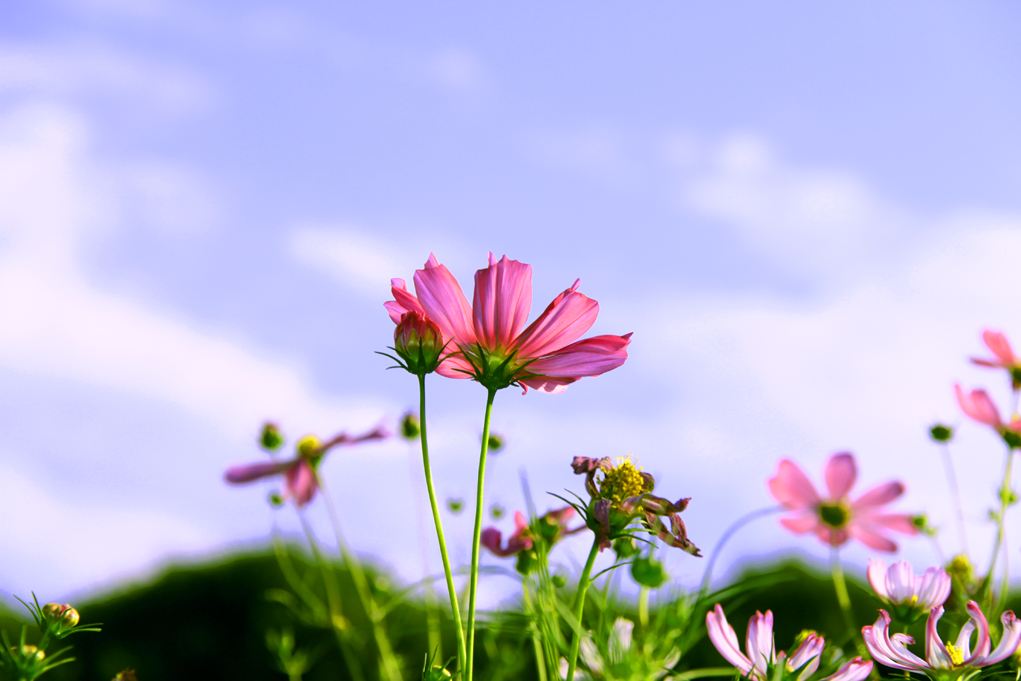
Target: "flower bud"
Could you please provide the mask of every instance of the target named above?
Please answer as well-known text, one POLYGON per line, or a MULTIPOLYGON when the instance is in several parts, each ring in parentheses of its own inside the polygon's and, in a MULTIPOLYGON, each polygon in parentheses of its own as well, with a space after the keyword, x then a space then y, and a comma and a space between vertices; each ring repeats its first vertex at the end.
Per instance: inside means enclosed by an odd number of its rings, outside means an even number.
POLYGON ((441 665, 436 664, 432 664, 427 666, 429 668, 423 670, 422 677, 422 681, 448 681, 454 678, 451 672, 441 665))
POLYGON ((271 492, 268 497, 268 501, 271 506, 275 508, 279 508, 283 506, 285 502, 283 495, 278 492, 271 492))
POLYGON ((631 574, 633 579, 641 586, 654 589, 658 588, 666 582, 667 578, 666 572, 662 563, 650 555, 637 557, 631 564, 631 574))
POLYGON ((284 439, 277 425, 271 422, 267 422, 263 426, 260 436, 259 441, 262 448, 268 451, 276 451, 283 445, 284 439))
POLYGON ((404 362, 408 371, 418 376, 433 372, 437 368, 444 345, 441 332, 436 324, 420 313, 410 310, 404 314, 394 330, 394 349, 404 362))
POLYGON ((43 606, 42 611, 46 619, 53 624, 62 629, 69 629, 77 626, 80 620, 80 616, 77 610, 69 604, 49 603, 43 606))
POLYGON ((413 412, 408 412, 401 418, 400 429, 402 437, 408 440, 413 440, 419 437, 421 430, 421 425, 418 416, 413 412))
POLYGON ((11 647, 11 653, 19 658, 22 663, 35 664, 42 662, 46 656, 45 651, 32 644, 21 644, 23 645, 11 647))
POLYGON ((296 448, 298 455, 303 458, 309 459, 318 456, 321 452, 321 442, 316 436, 308 435, 301 438, 298 442, 296 448))
POLYGON ((937 423, 930 427, 930 436, 933 441, 943 443, 951 441, 953 437, 953 429, 945 424, 937 423))
POLYGON ((491 453, 500 451, 504 446, 505 442, 504 438, 498 434, 491 433, 489 436, 488 447, 489 452, 491 453))
POLYGON ((447 506, 449 511, 456 514, 461 512, 463 510, 464 504, 463 500, 458 498, 449 498, 447 501, 447 506))

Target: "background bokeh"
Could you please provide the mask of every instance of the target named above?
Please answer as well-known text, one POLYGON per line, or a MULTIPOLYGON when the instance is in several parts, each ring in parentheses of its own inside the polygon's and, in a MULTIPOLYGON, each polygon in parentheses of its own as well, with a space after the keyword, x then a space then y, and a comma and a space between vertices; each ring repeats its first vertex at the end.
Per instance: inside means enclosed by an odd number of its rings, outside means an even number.
MULTIPOLYGON (((627 365, 555 396, 504 391, 497 400, 494 427, 509 443, 491 462, 489 499, 509 509, 522 507, 521 470, 541 506, 554 504, 543 492, 581 488, 568 469, 571 456, 633 454, 669 495, 694 497, 686 517, 693 540, 708 548, 737 515, 771 504, 764 484, 782 455, 797 459, 817 477, 831 451, 854 450, 865 484, 901 477, 910 489, 900 509, 929 512, 947 552, 958 550, 939 453, 926 439, 930 422, 962 422, 952 399, 952 381, 987 382, 1004 401, 1003 381, 966 365, 986 325, 1021 337, 1016 271, 1021 245, 1021 91, 1016 87, 1021 9, 1009 3, 904 2, 884 5, 790 3, 481 5, 198 2, 159 0, 48 0, 0 7, 0 589, 5 597, 34 590, 51 598, 93 595, 146 576, 168 561, 193 561, 264 544, 274 519, 287 533, 294 522, 265 504, 272 485, 230 489, 221 480, 226 466, 259 458, 254 439, 262 419, 275 418, 291 437, 392 423, 415 401, 414 382, 372 353, 391 342, 392 326, 382 309, 391 276, 409 277, 433 250, 465 283, 491 250, 534 265, 536 309, 575 279, 603 306, 597 333, 635 331, 627 365)), ((406 581, 424 572, 419 544, 418 459, 402 442, 338 452, 324 468, 357 551, 406 581)), ((484 395, 474 383, 431 380, 434 467, 444 498, 470 497, 484 395)), ((983 555, 1002 452, 992 433, 967 425, 954 448, 973 546, 983 555)), ((727 549, 721 572, 783 552, 824 561, 828 551, 763 520, 727 549)), ((454 560, 467 562, 470 519, 463 514, 448 521, 454 560)), ((702 565, 681 555, 670 559, 677 589, 696 582, 702 565)), ((937 558, 929 541, 905 540, 904 553, 922 563, 937 558)), ((512 582, 484 581, 488 604, 504 598, 512 582)), ((854 547, 845 556, 860 567, 867 553, 854 547)))

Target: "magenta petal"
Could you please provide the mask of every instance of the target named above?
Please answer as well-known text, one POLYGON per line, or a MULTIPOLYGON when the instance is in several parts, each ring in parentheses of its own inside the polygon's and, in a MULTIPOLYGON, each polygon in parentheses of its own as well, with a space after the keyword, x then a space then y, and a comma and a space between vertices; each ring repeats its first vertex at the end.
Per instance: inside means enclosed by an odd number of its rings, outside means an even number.
POLYGON ((983 331, 982 337, 985 344, 998 360, 1005 366, 1009 366, 1015 364, 1017 360, 1010 344, 1003 332, 988 330, 983 331))
POLYGON ((294 460, 280 462, 274 461, 238 466, 229 468, 225 473, 225 480, 230 483, 239 484, 250 482, 259 479, 279 474, 287 470, 295 464, 294 460))
POLYGON ((289 496, 294 499, 296 505, 300 507, 306 505, 313 498, 318 486, 315 472, 308 461, 301 459, 295 465, 288 469, 286 476, 286 484, 289 496))
POLYGON ((814 487, 802 470, 792 460, 782 459, 776 475, 768 481, 769 490, 777 501, 786 508, 795 509, 813 508, 819 503, 820 499, 814 487))
POLYGON ((405 280, 399 278, 395 278, 391 280, 391 290, 395 300, 384 303, 384 307, 386 308, 391 319, 395 324, 399 323, 403 314, 414 311, 426 316, 426 312, 415 296, 406 290, 405 280))
POLYGON ((888 514, 878 513, 864 513, 859 515, 860 519, 867 524, 876 526, 910 535, 916 535, 919 531, 909 514, 898 514, 892 513, 888 514))
POLYGON ((541 378, 565 378, 576 379, 582 377, 599 375, 622 365, 627 359, 627 349, 631 333, 622 336, 610 335, 595 336, 573 343, 549 355, 528 364, 525 370, 529 373, 541 378))
POLYGON ((1002 425, 998 410, 985 390, 977 389, 966 393, 959 384, 954 386, 956 398, 963 412, 975 421, 997 428, 1002 425))
POLYGON ((867 491, 852 504, 852 509, 856 512, 872 510, 889 503, 901 496, 905 491, 905 486, 900 481, 892 481, 875 486, 867 491))
POLYGON ((471 321, 471 310, 460 286, 448 269, 436 261, 433 255, 423 269, 415 271, 414 280, 418 299, 428 316, 440 329, 445 339, 452 339, 458 346, 475 343, 475 336, 471 321))
POLYGON ((474 370, 471 364, 459 352, 445 356, 435 371, 444 377, 465 379, 470 378, 474 375, 474 370))
POLYGON ((891 552, 896 551, 897 545, 874 528, 860 522, 852 522, 847 528, 848 534, 872 549, 884 552, 891 552))
POLYGON ((801 534, 814 531, 820 526, 820 521, 815 513, 804 513, 806 514, 785 517, 780 520, 781 525, 794 533, 801 534))
POLYGON ((505 257, 476 272, 472 312, 475 332, 478 341, 487 349, 508 349, 527 321, 531 306, 532 286, 532 266, 505 257))
POLYGON ((852 487, 857 477, 856 463, 852 453, 838 453, 830 457, 825 468, 825 480, 831 499, 837 500, 846 496, 852 487))
POLYGON ((577 281, 573 286, 557 296, 528 328, 520 334, 516 342, 519 355, 524 358, 540 357, 559 349, 575 341, 590 329, 598 316, 599 306, 596 301, 576 291, 577 281))

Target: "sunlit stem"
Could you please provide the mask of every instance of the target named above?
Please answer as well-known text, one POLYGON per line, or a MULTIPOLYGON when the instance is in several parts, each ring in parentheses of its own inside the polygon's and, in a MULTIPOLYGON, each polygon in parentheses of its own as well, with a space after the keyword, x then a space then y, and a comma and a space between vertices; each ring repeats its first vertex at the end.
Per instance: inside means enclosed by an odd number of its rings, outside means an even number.
POLYGON ((359 681, 364 681, 365 677, 359 659, 351 648, 344 630, 346 624, 342 613, 341 604, 335 581, 328 564, 319 547, 318 541, 303 512, 299 509, 297 514, 314 559, 320 572, 326 595, 331 629, 334 633, 340 650, 353 677, 359 681))
POLYGON ((479 461, 475 506, 475 515, 470 573, 468 617, 467 621, 466 662, 467 673, 465 677, 466 681, 472 681, 474 650, 474 643, 476 624, 476 602, 479 566, 481 527, 484 510, 484 488, 485 470, 489 444, 491 416, 496 390, 489 388, 487 396, 479 461))
POLYGON ((577 665, 577 661, 581 640, 584 634, 584 629, 582 621, 587 592, 590 582, 590 577, 596 557, 599 551, 600 543, 599 537, 595 537, 579 580, 573 608, 575 629, 572 639, 568 660, 568 667, 566 681, 573 681, 577 665))
POLYGON ((642 586, 639 593, 638 606, 638 616, 640 625, 644 628, 648 627, 649 619, 649 603, 650 591, 649 587, 642 586))
POLYGON ((956 510, 956 515, 961 548, 961 552, 966 555, 969 553, 965 526, 965 522, 962 502, 957 478, 951 455, 950 448, 947 443, 943 443, 942 450, 946 474, 951 493, 956 510))
POLYGON ((316 473, 317 481, 326 505, 330 522, 334 532, 337 545, 343 563, 347 567, 361 605, 370 623, 374 640, 380 653, 380 677, 392 681, 401 681, 401 671, 387 633, 383 625, 381 614, 364 571, 358 559, 354 557, 344 539, 337 511, 332 499, 324 485, 323 478, 316 473))
POLYGON ((432 477, 428 446, 425 379, 425 375, 419 375, 420 406, 419 410, 420 426, 420 438, 424 475, 442 563, 458 645, 457 650, 458 670, 464 670, 466 662, 466 644, 463 624, 460 613, 459 601, 447 549, 441 517, 432 477))
POLYGON ((831 572, 837 600, 843 614, 848 631, 852 633, 856 631, 850 598, 839 554, 839 550, 834 548, 831 555, 831 572))
POLYGON ((530 637, 532 644, 536 665, 537 675, 538 681, 547 681, 546 662, 538 627, 536 612, 530 594, 528 579, 526 578, 522 584, 523 606, 525 611, 532 619, 530 630, 530 637))
MULTIPOLYGON (((1012 493, 1011 487, 1013 462, 1015 454, 1013 450, 1008 448, 1004 470, 1003 480, 999 491, 1000 503, 996 521, 996 535, 988 570, 979 590, 986 596, 988 604, 992 604, 993 598, 991 585, 1000 551, 1004 543, 1005 535, 1005 517, 1012 493)), ((1003 579, 1004 584, 1009 584, 1009 575, 1005 572, 1003 579)), ((1005 591, 1005 586, 1000 591, 1005 591)))

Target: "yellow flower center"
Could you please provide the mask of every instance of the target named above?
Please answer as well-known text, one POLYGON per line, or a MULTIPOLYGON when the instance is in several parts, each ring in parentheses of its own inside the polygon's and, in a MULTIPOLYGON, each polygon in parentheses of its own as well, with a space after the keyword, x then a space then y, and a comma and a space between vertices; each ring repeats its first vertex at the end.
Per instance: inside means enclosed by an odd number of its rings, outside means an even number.
POLYGON ((959 666, 963 664, 964 658, 962 651, 952 644, 946 643, 945 645, 946 651, 950 657, 954 666, 959 666))
POLYGON ((646 491, 646 482, 640 471, 628 457, 619 461, 612 469, 604 473, 604 477, 600 485, 600 492, 603 497, 610 500, 614 505, 618 505, 628 498, 637 496, 646 491))

